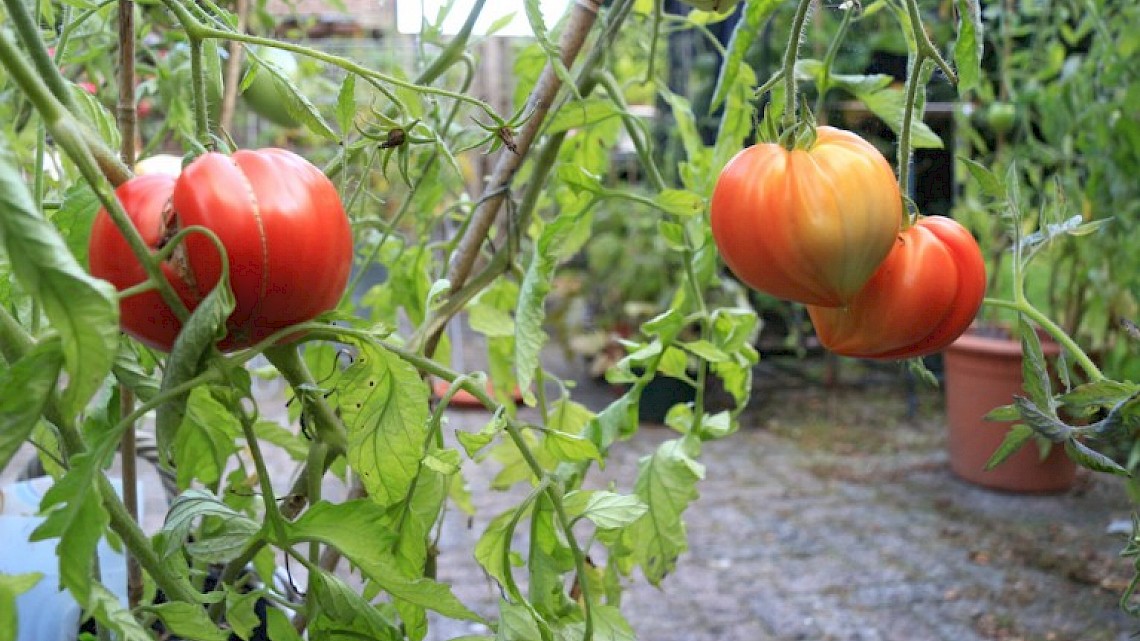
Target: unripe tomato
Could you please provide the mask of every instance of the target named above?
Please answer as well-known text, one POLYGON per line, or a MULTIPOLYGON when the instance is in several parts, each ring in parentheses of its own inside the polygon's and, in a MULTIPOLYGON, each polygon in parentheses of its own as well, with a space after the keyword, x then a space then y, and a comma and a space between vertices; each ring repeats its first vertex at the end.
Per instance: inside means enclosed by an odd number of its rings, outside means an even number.
POLYGON ((990 129, 996 133, 1002 134, 1007 133, 1012 129, 1016 122, 1017 112, 1016 106, 1010 103, 998 102, 988 106, 986 112, 986 122, 990 129))
POLYGON ((740 0, 682 0, 688 5, 700 10, 707 11, 713 11, 721 13, 725 12, 734 7, 738 4, 740 0))
POLYGON ((902 218, 902 201, 892 168, 876 148, 852 132, 824 126, 818 128, 816 138, 809 148, 790 151, 778 144, 766 143, 747 148, 730 160, 719 177, 711 200, 711 224, 715 242, 726 264, 743 283, 776 297, 808 304, 837 307, 846 303, 863 287, 893 246, 902 218))
POLYGON ((832 352, 847 356, 874 359, 902 359, 932 354, 949 345, 969 327, 982 303, 986 285, 984 260, 976 241, 966 229, 952 219, 935 216, 923 218, 899 235, 892 251, 859 294, 844 308, 807 307, 820 342, 832 352))
MULTIPOLYGON (((242 92, 242 98, 255 113, 275 124, 289 128, 299 127, 301 122, 288 111, 287 102, 290 98, 279 85, 279 80, 269 71, 263 68, 258 71, 251 84, 242 92)), ((293 54, 287 51, 264 47, 257 50, 257 55, 264 61, 275 66, 287 77, 295 83, 301 81, 301 72, 299 62, 293 54)))
MULTIPOLYGON (((138 176, 123 184, 116 193, 133 223, 151 249, 156 249, 178 229, 199 225, 215 232, 227 252, 235 309, 227 321, 228 335, 218 344, 223 351, 247 347, 290 325, 308 320, 336 305, 348 281, 352 258, 352 238, 349 224, 334 185, 314 166, 292 152, 280 149, 242 150, 230 156, 207 152, 186 167, 178 177, 161 174, 138 176)), ((188 308, 193 309, 217 283, 222 274, 221 258, 211 241, 202 234, 190 234, 162 268, 188 308)), ((89 241, 91 274, 109 281, 120 291, 146 281, 146 276, 106 211, 98 212, 89 241)), ((169 351, 182 326, 155 291, 129 296, 121 301, 121 324, 124 331, 156 349, 169 351)))

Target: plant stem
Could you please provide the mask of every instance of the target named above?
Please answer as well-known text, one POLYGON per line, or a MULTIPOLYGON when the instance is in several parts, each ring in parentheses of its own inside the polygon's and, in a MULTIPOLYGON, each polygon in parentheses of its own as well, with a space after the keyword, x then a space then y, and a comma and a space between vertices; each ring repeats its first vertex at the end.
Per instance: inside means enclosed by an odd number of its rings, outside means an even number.
POLYGON ((203 65, 203 38, 190 36, 191 73, 192 91, 194 100, 195 134, 197 141, 207 149, 212 148, 210 137, 209 116, 209 109, 205 73, 203 65))
POLYGON ((135 60, 135 43, 134 0, 119 0, 118 13, 119 39, 119 88, 117 110, 118 127, 122 138, 120 156, 126 165, 132 166, 135 160, 138 135, 137 111, 134 88, 136 83, 135 60))
POLYGON ((345 428, 339 417, 318 390, 317 383, 300 354, 298 346, 290 344, 269 347, 263 354, 278 370, 292 387, 302 404, 303 409, 314 422, 316 438, 337 453, 345 451, 347 444, 345 428))
POLYGON ((813 0, 798 0, 786 49, 783 64, 783 72, 785 83, 785 105, 782 119, 783 125, 787 128, 795 124, 797 107, 797 86, 795 74, 795 66, 798 58, 800 43, 803 37, 810 7, 813 0))
POLYGON ((849 7, 845 10, 839 26, 831 41, 822 63, 822 74, 817 84, 817 96, 815 108, 815 114, 818 119, 823 112, 825 107, 825 99, 831 85, 831 70, 840 47, 849 27, 852 17, 857 10, 857 3, 851 2, 849 7))
POLYGON ((1106 377, 1091 359, 1075 341, 1056 323, 1026 300, 1014 301, 986 297, 983 303, 997 307, 1012 310, 1028 318, 1043 329, 1066 350, 1086 373, 1092 381, 1104 381, 1106 377))
POLYGON ((56 143, 74 162, 126 240, 137 260, 157 286, 164 300, 181 319, 185 319, 188 313, 184 304, 171 287, 141 236, 135 228, 107 183, 109 176, 103 173, 108 165, 119 166, 129 177, 129 172, 114 154, 101 143, 92 144, 97 138, 68 112, 59 101, 54 98, 42 81, 31 68, 7 33, 0 30, 0 60, 15 81, 35 105, 56 143))
MULTIPOLYGON (((229 54, 224 72, 224 86, 219 119, 219 126, 224 132, 232 129, 233 122, 241 80, 241 64, 244 48, 236 41, 230 41, 228 46, 229 54)), ((251 5, 250 0, 236 0, 236 6, 235 10, 237 18, 235 30, 244 33, 246 29, 251 5)))
POLYGON ((48 52, 37 23, 28 8, 28 4, 20 0, 3 0, 9 15, 18 34, 32 60, 38 74, 53 96, 69 111, 74 111, 74 106, 68 84, 48 52))
MULTIPOLYGON (((472 221, 452 257, 447 276, 453 290, 458 290, 464 285, 471 272, 477 257, 504 201, 515 173, 522 164, 563 84, 552 64, 548 63, 543 70, 528 100, 528 106, 532 113, 515 138, 517 152, 506 148, 501 151, 482 198, 472 215, 472 221)), ((572 5, 571 14, 559 42, 561 61, 568 67, 572 65, 596 21, 597 12, 579 4, 572 5)), ((429 354, 433 351, 437 340, 429 341, 429 354)))
POLYGON ((916 0, 904 0, 918 52, 921 57, 931 59, 943 72, 951 84, 957 85, 958 79, 956 74, 932 42, 926 32, 916 0))
POLYGON ((912 132, 914 115, 918 94, 919 80, 924 76, 923 67, 927 62, 925 56, 920 52, 912 54, 912 62, 908 67, 908 73, 906 83, 903 116, 900 128, 898 147, 898 180, 900 192, 903 196, 905 216, 903 223, 904 230, 913 223, 909 205, 911 201, 910 174, 912 151, 912 132))

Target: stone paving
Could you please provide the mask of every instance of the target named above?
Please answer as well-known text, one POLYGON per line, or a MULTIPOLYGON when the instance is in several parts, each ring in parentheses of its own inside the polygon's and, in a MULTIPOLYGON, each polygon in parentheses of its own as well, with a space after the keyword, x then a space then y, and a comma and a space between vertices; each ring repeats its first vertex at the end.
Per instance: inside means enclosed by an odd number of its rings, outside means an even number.
MULTIPOLYGON (((1077 489, 1059 496, 1025 496, 996 493, 966 484, 949 474, 942 439, 941 407, 937 394, 921 394, 918 416, 907 417, 901 384, 878 384, 836 392, 796 383, 764 388, 762 380, 740 433, 707 445, 700 460, 708 467, 698 500, 685 513, 691 548, 659 590, 650 586, 636 573, 621 605, 641 641, 1127 641, 1140 629, 1140 622, 1122 614, 1116 601, 1131 575, 1131 564, 1118 556, 1125 535, 1105 533, 1109 523, 1130 516, 1131 508, 1121 482, 1101 475, 1084 477, 1077 489)), ((452 583, 459 597, 486 615, 494 615, 498 594, 472 559, 471 549, 490 519, 519 498, 486 489, 493 471, 468 464, 465 468, 479 511, 471 523, 454 509, 444 523, 439 578, 452 583)), ((603 477, 592 479, 595 484, 613 481, 620 491, 630 491, 638 459, 674 433, 660 426, 644 426, 633 439, 616 447, 603 477)), ((428 640, 439 641, 487 631, 457 622, 436 621, 428 640)), ((488 418, 484 412, 450 411, 450 426, 475 430, 488 418)), ((606 388, 584 380, 578 390, 593 408, 612 398, 606 388)), ((146 526, 153 531, 164 513, 161 496, 149 493, 146 526)), ((288 484, 288 461, 271 461, 277 482, 288 484)), ((0 478, 12 481, 14 464, 0 478)), ((330 487, 330 499, 344 490, 330 487)))
MULTIPOLYGON (((691 548, 659 591, 635 574, 622 605, 639 639, 646 641, 905 641, 1033 640, 1038 641, 1124 641, 1140 630, 1140 622, 1120 612, 1116 600, 1131 574, 1131 565, 1118 557, 1124 535, 1108 535, 1105 527, 1131 513, 1121 482, 1101 476, 1083 478, 1079 488, 1058 497, 999 494, 958 481, 948 471, 942 440, 938 398, 925 398, 927 417, 907 421, 900 389, 879 387, 837 398, 818 391, 783 398, 778 394, 749 414, 749 426, 725 440, 708 444, 701 458, 708 472, 699 487, 702 497, 685 512, 691 548), (866 395, 879 396, 881 402, 866 408, 866 395)), ((493 614, 497 595, 468 556, 487 521, 518 498, 477 491, 479 512, 472 528, 453 518, 444 530, 439 578, 453 583, 461 598, 493 614)), ((639 458, 674 433, 658 426, 645 428, 616 450, 604 476, 629 492, 639 458)), ((441 621, 430 639, 439 640, 482 631, 441 621)), ((476 430, 487 415, 452 413, 452 426, 476 430)), ((484 489, 489 478, 467 468, 473 489, 484 489)))

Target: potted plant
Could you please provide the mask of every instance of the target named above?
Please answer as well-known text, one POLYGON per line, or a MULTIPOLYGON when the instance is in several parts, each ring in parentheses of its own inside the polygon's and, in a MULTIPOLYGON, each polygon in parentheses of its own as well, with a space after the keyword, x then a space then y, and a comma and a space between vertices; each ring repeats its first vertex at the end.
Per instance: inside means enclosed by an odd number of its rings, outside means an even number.
MULTIPOLYGON (((1134 145, 1117 142, 1140 137, 1140 126, 1126 88, 1134 83, 1137 72, 1114 53, 1136 38, 1132 32, 1140 17, 1136 8, 1099 3, 1104 13, 1073 18, 1030 6, 990 16, 991 44, 986 62, 994 69, 994 84, 983 84, 958 117, 958 137, 969 158, 964 167, 974 178, 963 185, 954 215, 973 229, 989 255, 991 305, 986 306, 976 329, 945 351, 951 468, 961 477, 980 484, 1009 490, 1062 491, 1072 485, 1075 469, 1068 457, 1039 437, 1040 448, 1025 447, 991 470, 985 465, 1006 436, 1002 424, 982 420, 995 405, 1007 405, 1023 392, 1022 341, 1009 330, 1023 313, 1000 301, 1019 303, 1021 296, 1087 350, 1099 367, 1121 380, 1136 379, 1138 365, 1120 320, 1136 315, 1140 274, 1134 249, 1140 239, 1140 187, 1133 178, 1140 165, 1134 145), (1107 26, 1099 38, 1070 38, 1094 21, 1107 26), (997 217, 986 201, 996 204, 1002 215, 997 217)), ((1082 382, 1088 372, 1067 366, 1077 359, 1073 351, 1046 340, 1043 353, 1055 366, 1052 382, 1062 390, 1082 382)))

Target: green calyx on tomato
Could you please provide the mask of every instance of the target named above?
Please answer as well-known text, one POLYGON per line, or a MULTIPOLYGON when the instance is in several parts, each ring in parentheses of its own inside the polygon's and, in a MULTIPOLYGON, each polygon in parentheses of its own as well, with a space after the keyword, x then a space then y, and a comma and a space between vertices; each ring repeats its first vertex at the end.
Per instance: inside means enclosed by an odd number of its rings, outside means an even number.
POLYGON ((957 222, 949 218, 934 216, 923 218, 900 234, 890 253, 863 289, 844 308, 827 308, 808 305, 808 312, 823 347, 841 355, 872 359, 902 359, 923 356, 940 351, 955 340, 969 327, 982 303, 986 285, 984 258, 973 236, 957 222))
MULTIPOLYGON (((177 230, 197 225, 213 231, 226 251, 236 307, 227 321, 227 336, 217 344, 223 351, 248 347, 282 329, 313 318, 337 305, 347 283, 352 261, 352 234, 341 201, 332 182, 312 164, 290 151, 280 149, 241 150, 230 156, 209 152, 192 161, 177 177, 161 173, 137 176, 118 187, 116 195, 148 246, 157 251, 177 230)), ((175 253, 178 257, 162 262, 162 270, 185 305, 192 310, 223 276, 221 256, 212 242, 201 234, 189 234, 175 253)), ((91 273, 122 291, 146 281, 147 275, 105 210, 99 210, 93 225, 89 243, 91 273)), ((182 327, 177 318, 156 291, 150 290, 121 299, 121 326, 125 332, 152 347, 168 352, 182 327)))
POLYGON ((822 125, 815 130, 815 139, 805 148, 787 149, 775 143, 757 144, 738 153, 724 168, 713 191, 710 214, 713 237, 726 264, 741 281, 759 291, 791 301, 836 308, 847 304, 861 289, 893 247, 902 219, 902 200, 892 168, 875 147, 852 132, 822 125))

